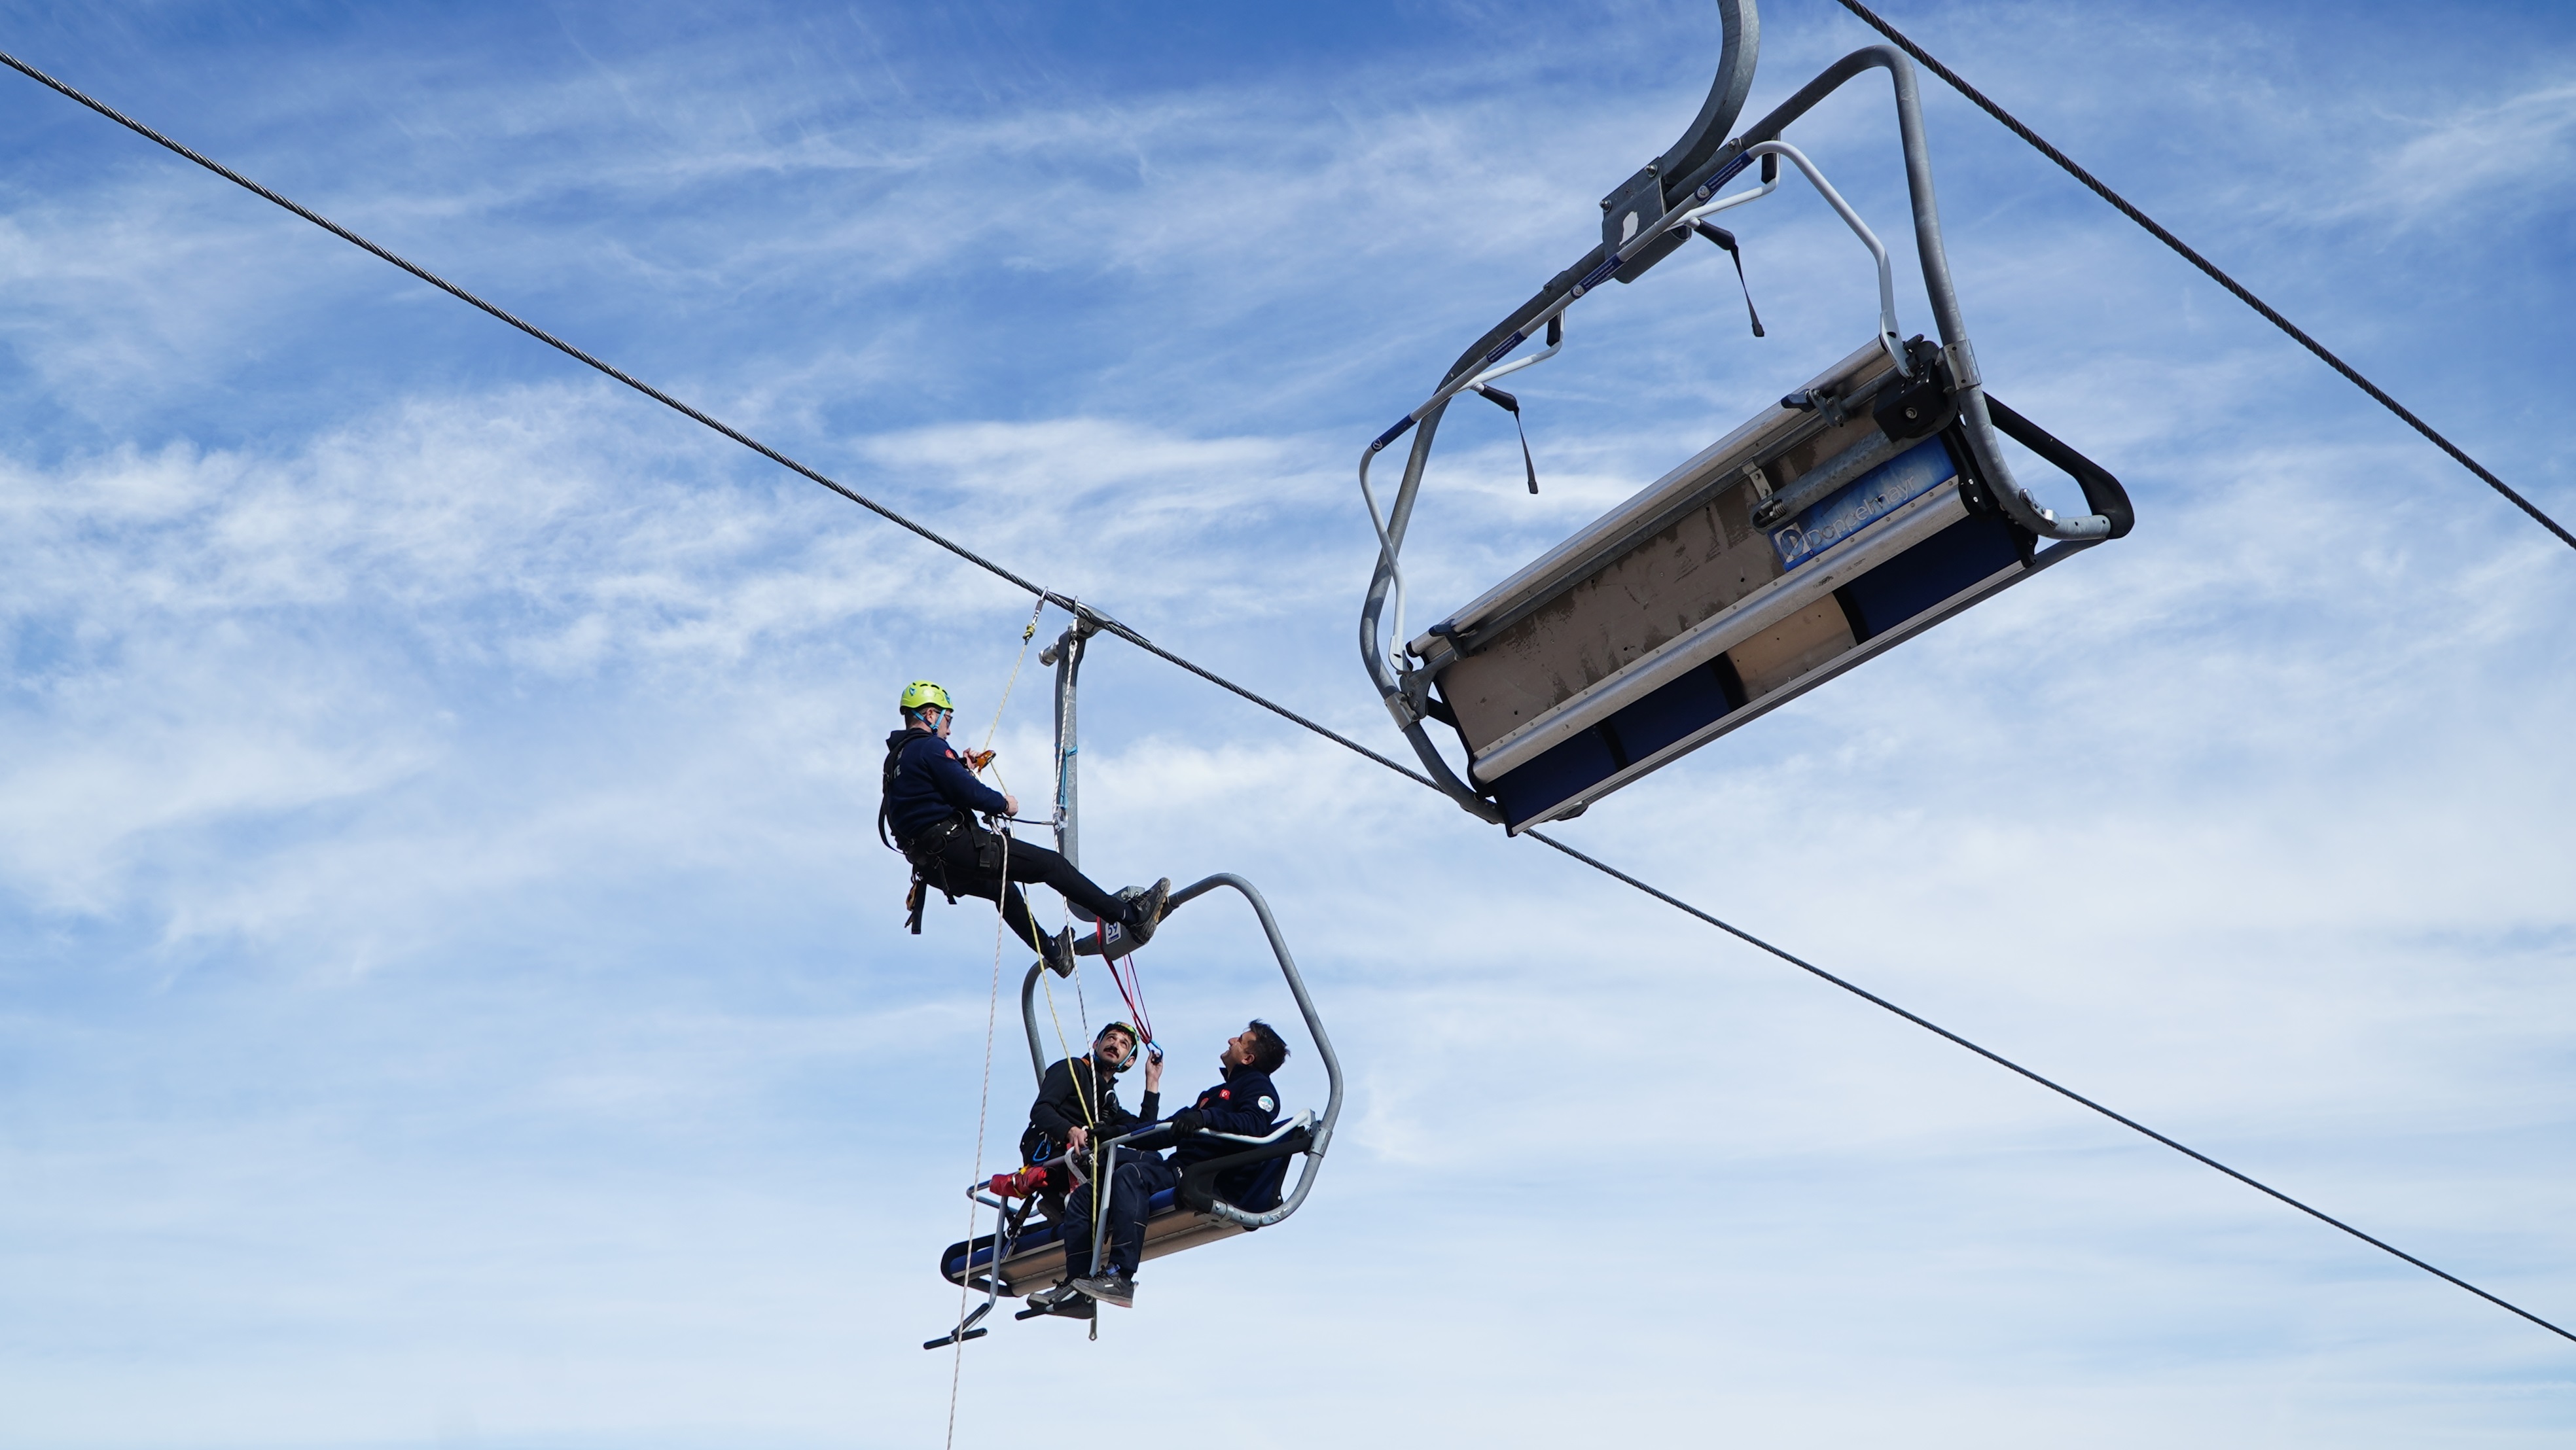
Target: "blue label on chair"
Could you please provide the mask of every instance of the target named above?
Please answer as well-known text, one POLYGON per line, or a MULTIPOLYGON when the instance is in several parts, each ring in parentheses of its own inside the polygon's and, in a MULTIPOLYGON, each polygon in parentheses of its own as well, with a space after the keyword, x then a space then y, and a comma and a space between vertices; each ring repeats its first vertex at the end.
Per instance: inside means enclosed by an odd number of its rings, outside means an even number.
POLYGON ((1845 488, 1810 506, 1791 522, 1774 531, 1771 538, 1785 569, 1797 568, 1953 477, 1956 472, 1946 450, 1936 436, 1870 471, 1845 488))

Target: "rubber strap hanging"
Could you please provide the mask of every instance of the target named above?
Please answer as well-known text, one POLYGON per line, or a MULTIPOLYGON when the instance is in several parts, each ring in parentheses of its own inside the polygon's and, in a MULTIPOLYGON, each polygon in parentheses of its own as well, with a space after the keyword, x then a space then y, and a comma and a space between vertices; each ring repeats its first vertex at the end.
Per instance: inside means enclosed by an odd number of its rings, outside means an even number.
POLYGON ((1123 975, 1120 960, 1110 957, 1107 951, 1106 922, 1095 920, 1095 938, 1100 944, 1102 957, 1128 1011, 1130 1021, 1142 1035, 1143 1044, 1151 1045, 1156 1042, 1150 1019, 1143 1005, 1143 991, 1132 953, 1125 958, 1123 975))
POLYGON ((1693 223, 1695 231, 1727 253, 1733 261, 1739 276, 1739 285, 1746 300, 1753 336, 1763 338, 1766 334, 1750 297, 1739 247, 1734 235, 1727 230, 1705 221, 1693 223))
POLYGON ((1522 423, 1520 406, 1515 395, 1490 385, 1478 384, 1474 390, 1513 416, 1523 452, 1529 494, 1536 495, 1539 491, 1531 451, 1527 442, 1525 428, 1522 423))

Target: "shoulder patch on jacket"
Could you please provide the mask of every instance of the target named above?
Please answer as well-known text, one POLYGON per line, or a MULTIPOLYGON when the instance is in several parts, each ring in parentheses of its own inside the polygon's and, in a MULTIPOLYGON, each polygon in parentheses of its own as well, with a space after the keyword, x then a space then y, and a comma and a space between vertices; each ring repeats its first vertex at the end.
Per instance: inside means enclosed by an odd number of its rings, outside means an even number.
POLYGON ((1276 1105, 1271 1097, 1265 1095, 1258 1099, 1258 1105, 1264 1112, 1275 1112, 1276 1105))

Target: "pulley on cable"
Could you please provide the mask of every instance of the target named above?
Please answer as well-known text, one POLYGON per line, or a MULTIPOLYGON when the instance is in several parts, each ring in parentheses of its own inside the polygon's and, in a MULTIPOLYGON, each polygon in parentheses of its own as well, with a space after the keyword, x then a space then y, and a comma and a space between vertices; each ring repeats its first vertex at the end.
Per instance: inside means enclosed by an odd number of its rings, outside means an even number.
POLYGON ((1734 140, 1725 140, 1749 89, 1759 37, 1753 0, 1718 0, 1725 37, 1716 79, 1701 112, 1677 144, 1604 197, 1602 242, 1464 352, 1436 391, 1364 449, 1358 475, 1380 548, 1361 616, 1360 645, 1371 678, 1428 772, 1461 806, 1514 832, 1578 813, 1600 798, 2045 568, 2131 528, 2132 507, 2115 477, 1986 393, 1948 269, 1911 62, 1891 46, 1868 47, 1837 62, 1734 140), (1733 260, 1755 337, 1762 337, 1736 235, 1708 219, 1773 194, 1784 162, 1797 169, 1873 260, 1879 309, 1872 339, 1481 596, 1408 637, 1401 555, 1438 425, 1450 399, 1558 355, 1566 309, 1612 279, 1629 284, 1698 234, 1733 260), (1779 138, 1785 127, 1855 75, 1874 66, 1891 72, 1919 258, 1939 343, 1901 333, 1887 248, 1805 154, 1779 138), (2039 504, 2011 473, 1999 433, 2073 477, 2089 512, 2066 518, 2039 504), (1382 510, 1369 473, 1376 456, 1410 431, 1414 439, 1395 498, 1382 510), (1455 770, 1425 728, 1434 719, 1456 732, 1469 763, 1455 770), (1545 351, 1506 360, 1544 328, 1545 351), (1728 194, 1725 187, 1758 167, 1758 186, 1728 194))

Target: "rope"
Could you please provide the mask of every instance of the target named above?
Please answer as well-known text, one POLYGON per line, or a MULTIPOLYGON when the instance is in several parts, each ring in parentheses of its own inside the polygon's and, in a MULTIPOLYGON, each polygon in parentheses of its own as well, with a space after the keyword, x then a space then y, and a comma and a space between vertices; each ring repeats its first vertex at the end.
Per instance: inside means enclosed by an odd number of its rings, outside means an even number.
MULTIPOLYGON (((730 427, 151 129, 1 51, 0 62, 398 267, 992 574, 1078 615, 1164 661, 1427 788, 1440 789, 1430 777, 1158 645, 1123 625, 1100 616, 730 427)), ((1683 901, 1538 831, 1523 833, 1613 878, 2058 1093, 2112 1120, 2574 1343, 2576 1334, 2531 1313, 1980 1046, 1683 901)), ((2570 536, 2472 461, 2201 258, 2063 157, 1853 0, 1841 0, 1939 74, 2311 348, 2565 539, 2570 536)))
MULTIPOLYGON (((972 1182, 982 1179, 982 1153, 987 1127, 993 1038, 996 1029, 1002 944, 1006 936, 1006 922, 998 900, 991 987, 982 1067, 972 1182)), ((965 1338, 963 1330, 971 1298, 972 1273, 960 1275, 959 1328, 955 1339, 945 1445, 953 1449, 965 1338)), ((967 1196, 969 1208, 965 1239, 967 1267, 972 1268, 974 1228, 979 1203, 971 1189, 967 1196)), ((998 1213, 993 1257, 987 1275, 997 1282, 1001 1272, 1002 1227, 998 1213)), ((1005 834, 1004 861, 1006 892, 1008 839, 1005 834)))
POLYGON ((2571 548, 2576 548, 2575 535, 2275 309, 2032 130, 1858 0, 1838 0, 1845 8, 1890 40, 1964 96, 2371 397, 2571 548))
MULTIPOLYGON (((982 1154, 988 1125, 991 1060, 996 1025, 1003 943, 1008 936, 1006 907, 1010 885, 1008 871, 1011 837, 1006 829, 1002 833, 1001 883, 996 893, 996 925, 986 1034, 984 1044, 972 1182, 982 1180, 982 1154)), ((953 1450, 957 1406, 962 1374, 965 1317, 971 1298, 971 1274, 961 1275, 960 1328, 954 1346, 951 1390, 945 1443, 953 1450)), ((1022 633, 1020 651, 997 702, 985 743, 986 761, 991 762, 991 746, 1045 603, 1041 598, 1022 633)), ((997 1211, 994 1257, 987 1274, 996 1282, 1000 1277, 1003 1227, 997 1211)), ((978 1203, 970 1190, 966 1238, 968 1264, 972 1263, 972 1246, 978 1203)))

